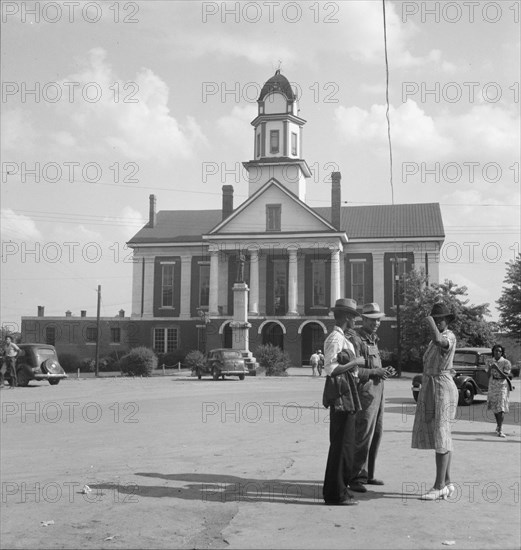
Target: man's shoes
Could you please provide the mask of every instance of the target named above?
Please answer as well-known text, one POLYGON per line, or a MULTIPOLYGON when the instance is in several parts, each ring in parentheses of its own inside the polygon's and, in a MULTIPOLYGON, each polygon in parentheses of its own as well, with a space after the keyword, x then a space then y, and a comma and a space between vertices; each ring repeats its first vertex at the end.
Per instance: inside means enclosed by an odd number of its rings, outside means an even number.
POLYGON ((349 506, 358 505, 360 502, 350 497, 344 500, 340 501, 325 501, 325 504, 331 506, 349 506))
POLYGON ((373 478, 374 479, 369 479, 366 483, 366 484, 373 485, 380 485, 378 486, 384 485, 384 482, 381 480, 373 478))
POLYGON ((357 492, 363 493, 367 492, 367 488, 362 484, 358 482, 354 482, 349 484, 349 488, 354 491, 357 492))

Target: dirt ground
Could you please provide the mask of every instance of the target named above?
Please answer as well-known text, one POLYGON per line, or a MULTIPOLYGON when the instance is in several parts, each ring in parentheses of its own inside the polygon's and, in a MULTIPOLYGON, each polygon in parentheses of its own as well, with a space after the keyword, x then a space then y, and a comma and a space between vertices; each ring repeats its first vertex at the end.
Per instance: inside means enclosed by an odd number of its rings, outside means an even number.
POLYGON ((0 546, 4 548, 267 548, 393 548, 444 548, 520 548, 520 382, 517 378, 505 424, 506 440, 494 435, 494 424, 482 396, 472 406, 459 408, 453 431, 455 445, 452 472, 457 491, 449 501, 421 502, 417 496, 433 485, 435 469, 433 451, 412 450, 410 444, 415 405, 410 392, 411 376, 386 381, 385 432, 377 464, 377 476, 386 482, 361 495, 357 507, 330 507, 322 504, 321 489, 328 447, 328 412, 320 406, 323 379, 296 372, 285 378, 254 378, 199 381, 181 373, 148 379, 68 379, 56 386, 32 382, 28 388, 1 389, 1 471, 2 493, 0 546))

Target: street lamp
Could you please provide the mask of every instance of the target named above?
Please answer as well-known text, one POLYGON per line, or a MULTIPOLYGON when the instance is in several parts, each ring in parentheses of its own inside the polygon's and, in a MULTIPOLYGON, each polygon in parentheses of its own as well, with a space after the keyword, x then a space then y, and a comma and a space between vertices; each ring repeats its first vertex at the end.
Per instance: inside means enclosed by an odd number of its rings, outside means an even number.
POLYGON ((203 333, 202 337, 203 341, 203 346, 201 346, 201 342, 199 342, 199 348, 203 347, 203 353, 206 354, 207 338, 207 327, 210 322, 210 317, 208 312, 202 308, 198 308, 197 313, 199 317, 202 324, 196 326, 199 329, 203 329, 203 333))

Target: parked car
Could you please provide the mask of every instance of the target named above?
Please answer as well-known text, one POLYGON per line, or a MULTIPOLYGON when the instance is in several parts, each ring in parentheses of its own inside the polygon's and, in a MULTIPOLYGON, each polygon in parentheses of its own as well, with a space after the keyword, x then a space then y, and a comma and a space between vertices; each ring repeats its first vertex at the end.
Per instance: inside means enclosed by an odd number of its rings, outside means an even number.
MULTIPOLYGON (((487 363, 492 359, 492 352, 490 348, 467 347, 469 348, 457 348, 455 352, 453 365, 456 372, 454 379, 459 392, 459 405, 469 405, 473 402, 475 394, 486 395, 488 387, 487 363)), ((421 387, 422 375, 418 375, 413 378, 412 385, 412 392, 416 402, 421 387)))
MULTIPOLYGON (((56 351, 52 345, 32 343, 26 343, 24 344, 18 344, 20 351, 17 357, 16 367, 18 383, 18 386, 27 386, 31 380, 41 381, 46 380, 52 385, 57 385, 61 379, 68 377, 59 362, 56 351)), ((10 374, 6 372, 5 379, 12 385, 10 374)))
POLYGON ((238 350, 224 348, 222 349, 214 349, 208 352, 206 362, 204 367, 196 367, 196 376, 200 379, 205 375, 211 375, 214 380, 218 380, 220 376, 224 379, 225 376, 238 376, 240 380, 244 380, 245 376, 249 372, 241 352, 238 350))

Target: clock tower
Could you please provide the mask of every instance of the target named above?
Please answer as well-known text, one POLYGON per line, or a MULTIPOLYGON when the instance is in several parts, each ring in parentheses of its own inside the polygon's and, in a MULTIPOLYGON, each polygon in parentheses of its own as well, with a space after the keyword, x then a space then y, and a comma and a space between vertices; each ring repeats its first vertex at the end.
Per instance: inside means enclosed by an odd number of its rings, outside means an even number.
POLYGON ((298 116, 299 111, 297 98, 288 80, 278 70, 264 85, 257 101, 258 105, 258 115, 251 123, 254 128, 254 159, 243 163, 249 174, 249 197, 253 194, 272 178, 276 179, 301 200, 305 201, 306 188, 305 179, 311 176, 310 168, 302 157, 302 130, 306 121, 298 116))

